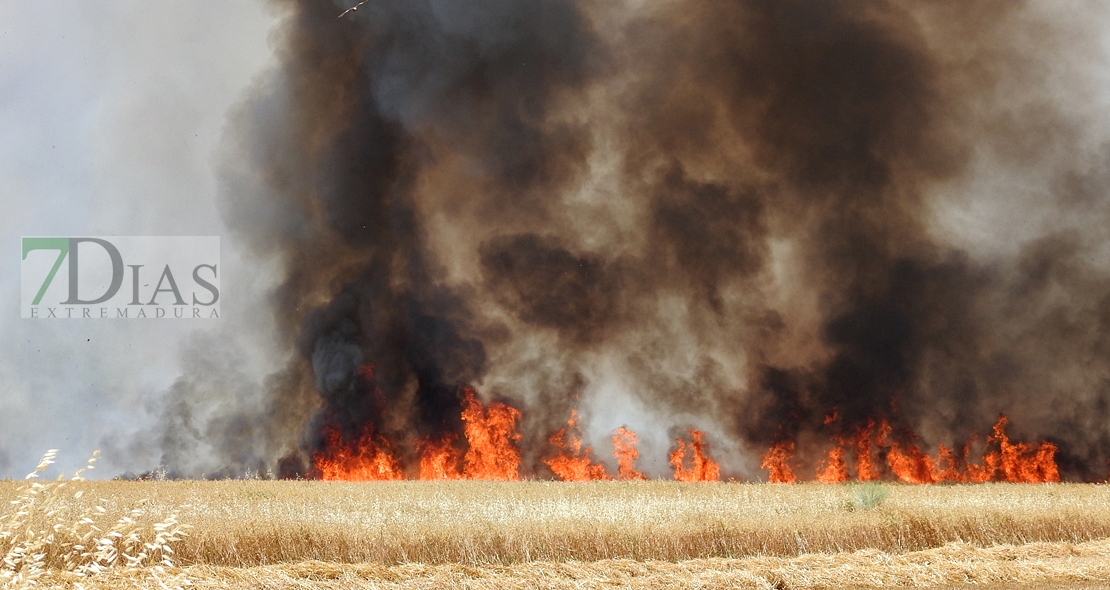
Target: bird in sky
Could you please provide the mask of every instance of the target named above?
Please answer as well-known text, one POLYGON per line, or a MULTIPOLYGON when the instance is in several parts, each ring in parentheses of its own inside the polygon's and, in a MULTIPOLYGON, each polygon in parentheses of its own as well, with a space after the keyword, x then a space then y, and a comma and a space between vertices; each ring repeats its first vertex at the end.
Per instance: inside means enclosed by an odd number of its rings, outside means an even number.
POLYGON ((341 18, 351 12, 357 11, 359 7, 367 3, 370 0, 362 0, 362 1, 341 13, 337 18, 341 18))

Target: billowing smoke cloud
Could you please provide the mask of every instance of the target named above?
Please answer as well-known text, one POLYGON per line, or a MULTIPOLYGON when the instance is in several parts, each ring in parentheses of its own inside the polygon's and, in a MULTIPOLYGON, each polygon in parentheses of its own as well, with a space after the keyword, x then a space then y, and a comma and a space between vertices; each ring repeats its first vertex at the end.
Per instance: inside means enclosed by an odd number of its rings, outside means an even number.
POLYGON ((291 352, 287 368, 266 391, 274 411, 259 412, 260 434, 286 473, 302 472, 327 427, 351 438, 371 427, 411 460, 414 440, 459 429, 461 386, 470 384, 525 409, 525 451, 539 476, 541 443, 574 406, 588 408, 585 424, 633 421, 660 427, 649 439, 686 424, 707 428, 716 444, 739 455, 724 462, 737 476, 756 477, 757 453, 778 439, 826 441, 825 417, 836 411, 845 430, 882 417, 934 444, 958 444, 1006 411, 1019 435, 1058 442, 1066 478, 1099 478, 1109 457, 1110 281, 1105 244, 1106 131, 1068 93, 1089 83, 1075 64, 1095 56, 1094 34, 1079 17, 1017 2, 941 3, 786 0, 672 0, 656 3, 573 0, 373 0, 337 19, 344 6, 284 0, 279 68, 233 118, 224 216, 240 238, 281 263, 286 279, 270 302, 291 352), (624 402, 604 396, 617 382, 652 415, 623 417, 624 402), (1009 192, 995 179, 1009 175, 1021 181, 1009 192))

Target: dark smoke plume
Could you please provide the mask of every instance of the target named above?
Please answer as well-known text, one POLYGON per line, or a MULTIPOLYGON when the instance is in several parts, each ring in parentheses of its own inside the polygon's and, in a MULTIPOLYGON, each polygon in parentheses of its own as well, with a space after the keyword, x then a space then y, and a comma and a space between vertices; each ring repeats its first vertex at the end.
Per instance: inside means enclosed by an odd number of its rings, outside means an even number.
POLYGON ((371 427, 410 459, 420 437, 458 431, 462 385, 511 400, 526 413, 524 448, 537 474, 543 439, 577 404, 622 420, 621 402, 600 397, 615 382, 651 410, 660 435, 689 421, 750 456, 724 463, 740 476, 758 477, 753 458, 775 440, 828 441, 824 418, 835 410, 845 431, 880 417, 921 434, 928 444, 958 444, 1006 411, 1019 435, 1059 443, 1065 478, 1100 478, 1110 454, 1110 283, 1105 244, 1107 152, 1086 134, 1083 116, 1052 84, 1081 83, 1073 67, 1089 56, 1095 37, 1075 18, 1015 1, 955 2, 768 0, 673 0, 655 3, 576 0, 373 0, 337 19, 345 4, 284 0, 274 3, 288 15, 279 35, 280 66, 233 119, 234 166, 228 166, 224 216, 240 238, 281 263, 285 279, 270 303, 292 356, 283 374, 274 375, 262 435, 286 472, 303 472, 326 427, 351 437, 371 427), (1012 173, 1044 189, 1025 201, 983 187, 977 179, 1012 173), (972 243, 945 222, 964 209, 978 210, 991 238, 972 243), (1039 221, 1025 233, 1002 231, 1024 208, 1039 221))

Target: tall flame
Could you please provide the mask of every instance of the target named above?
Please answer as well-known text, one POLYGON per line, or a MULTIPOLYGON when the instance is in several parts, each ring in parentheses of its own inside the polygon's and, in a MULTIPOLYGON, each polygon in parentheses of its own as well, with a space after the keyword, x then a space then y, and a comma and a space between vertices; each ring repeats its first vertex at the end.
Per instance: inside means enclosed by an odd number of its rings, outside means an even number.
POLYGON ((954 452, 943 444, 938 446, 938 454, 936 462, 936 470, 933 477, 937 481, 943 481, 960 482, 967 481, 966 475, 959 470, 959 461, 954 452))
POLYGON ((455 435, 451 434, 437 440, 425 439, 417 443, 417 447, 420 452, 420 467, 419 480, 449 480, 462 478, 459 468, 462 457, 460 451, 454 447, 455 435))
POLYGON ((618 480, 647 480, 646 476, 634 468, 639 455, 637 447, 638 439, 634 432, 622 426, 615 431, 612 438, 614 450, 614 456, 618 461, 618 480))
POLYGON ((920 484, 933 483, 937 481, 934 475, 936 468, 935 461, 912 443, 907 443, 904 447, 898 443, 888 440, 892 430, 891 426, 885 420, 880 424, 876 444, 880 447, 887 449, 887 462, 895 476, 905 483, 920 484))
POLYGON ((549 438, 549 442, 556 451, 556 456, 543 460, 562 481, 586 481, 611 479, 602 464, 593 462, 589 457, 592 451, 591 447, 581 448, 581 437, 577 422, 576 410, 572 410, 566 427, 559 429, 549 438))
POLYGON ((700 482, 717 481, 719 477, 719 465, 708 456, 707 445, 703 439, 704 432, 691 429, 689 432, 693 441, 688 444, 681 439, 676 439, 677 449, 670 454, 670 462, 674 467, 674 476, 676 480, 686 482, 700 482), (692 467, 686 467, 685 461, 687 448, 690 450, 692 467))
POLYGON ((485 408, 476 400, 474 390, 466 386, 465 391, 464 406, 461 417, 464 423, 464 431, 469 447, 464 457, 464 476, 469 479, 514 481, 519 479, 520 453, 515 443, 522 437, 516 430, 516 425, 521 416, 520 410, 495 401, 485 408))
POLYGON ((837 483, 849 480, 848 467, 844 457, 845 453, 843 446, 838 445, 829 451, 823 466, 820 468, 816 478, 818 482, 827 483, 837 483))
POLYGON ((338 481, 379 481, 404 479, 403 472, 387 440, 374 434, 372 428, 368 427, 353 443, 348 444, 343 441, 340 432, 334 426, 325 429, 325 450, 313 454, 313 463, 318 479, 338 481))
POLYGON ((857 477, 858 481, 871 481, 879 479, 880 475, 879 471, 875 463, 871 448, 870 439, 875 426, 874 421, 868 421, 867 425, 858 429, 854 442, 857 477))
MULTIPOLYGON (((844 440, 835 438, 836 446, 829 451, 826 458, 818 469, 816 480, 823 483, 836 483, 848 481, 848 467, 845 457, 844 440)), ((834 408, 832 412, 826 416, 823 423, 827 425, 837 422, 839 418, 838 411, 834 408)))
POLYGON ((988 463, 998 465, 997 476, 1001 481, 1020 483, 1054 482, 1059 481, 1058 469, 1054 459, 1057 448, 1052 442, 1042 442, 1037 448, 1025 443, 1012 444, 1004 431, 1009 418, 1002 414, 992 429, 992 435, 987 439, 1000 445, 995 459, 988 463))
POLYGON ((782 441, 772 446, 762 458, 761 468, 769 470, 769 481, 772 483, 793 483, 797 480, 793 472, 790 462, 793 457, 795 449, 795 443, 788 441, 782 441))

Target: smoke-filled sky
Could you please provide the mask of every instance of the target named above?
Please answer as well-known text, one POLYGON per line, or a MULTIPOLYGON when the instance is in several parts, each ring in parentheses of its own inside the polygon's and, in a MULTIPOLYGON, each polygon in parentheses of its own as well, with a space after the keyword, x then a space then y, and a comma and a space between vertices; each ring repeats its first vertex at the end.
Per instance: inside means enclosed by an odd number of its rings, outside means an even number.
POLYGON ((269 36, 279 17, 261 2, 234 0, 211 5, 182 1, 160 2, 120 1, 91 3, 65 0, 58 2, 3 2, 0 6, 0 232, 7 252, 0 260, 0 477, 23 477, 47 448, 61 448, 59 464, 69 474, 97 448, 104 449, 100 477, 157 466, 161 451, 146 445, 130 445, 135 431, 153 427, 190 350, 211 347, 214 335, 249 367, 264 341, 240 347, 222 338, 263 305, 257 298, 264 275, 237 258, 234 242, 224 239, 223 262, 228 267, 225 300, 231 320, 212 322, 154 322, 78 320, 46 323, 19 319, 19 236, 33 235, 225 235, 217 203, 219 151, 230 108, 243 101, 253 81, 275 62, 269 36), (129 445, 126 453, 112 445, 129 445))
POLYGON ((643 471, 660 477, 671 440, 690 426, 705 430, 727 476, 760 478, 759 455, 772 443, 789 438, 810 456, 842 429, 884 417, 929 445, 959 443, 1006 412, 1017 438, 1053 440, 1066 478, 1101 478, 1110 459, 1110 201, 1110 59, 1103 2, 821 2, 810 0, 535 0, 373 0, 339 19, 351 2, 276 1, 223 3, 218 11, 177 3, 117 3, 95 10, 76 3, 0 7, 3 230, 13 247, 0 282, 12 303, 0 326, 0 475, 21 475, 44 447, 62 447, 75 463, 95 447, 104 448, 107 474, 164 466, 178 476, 217 476, 269 469, 301 473, 329 427, 352 439, 372 428, 411 463, 417 439, 457 433, 462 385, 522 409, 526 475, 546 477, 541 459, 545 437, 578 407, 587 439, 606 457, 608 434, 623 424, 640 434, 643 471), (21 235, 223 235, 225 319, 209 323, 17 320, 16 238, 21 235), (841 426, 822 424, 834 410, 841 426))

